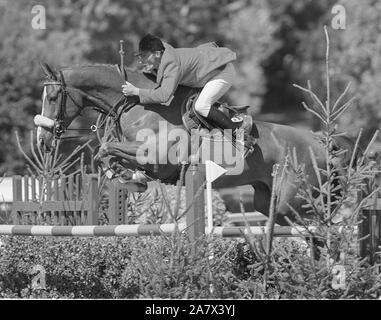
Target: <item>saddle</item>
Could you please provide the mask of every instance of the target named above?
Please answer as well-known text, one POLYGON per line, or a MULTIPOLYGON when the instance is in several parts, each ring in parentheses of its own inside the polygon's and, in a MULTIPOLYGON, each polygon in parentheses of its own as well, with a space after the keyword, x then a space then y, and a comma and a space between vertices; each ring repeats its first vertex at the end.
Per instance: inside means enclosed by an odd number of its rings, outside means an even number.
MULTIPOLYGON (((244 134, 243 137, 243 141, 245 149, 244 157, 246 157, 254 151, 254 147, 259 136, 258 130, 252 119, 252 117, 247 114, 247 110, 250 106, 249 105, 235 106, 230 106, 226 103, 217 102, 213 104, 212 108, 217 108, 230 118, 234 122, 241 123, 238 129, 242 129, 244 134)), ((188 97, 184 102, 181 109, 183 123, 189 133, 193 130, 198 130, 201 136, 206 135, 212 130, 217 129, 214 123, 210 122, 195 111, 195 103, 201 91, 200 89, 192 91, 188 97)), ((234 146, 235 141, 232 141, 234 146)))

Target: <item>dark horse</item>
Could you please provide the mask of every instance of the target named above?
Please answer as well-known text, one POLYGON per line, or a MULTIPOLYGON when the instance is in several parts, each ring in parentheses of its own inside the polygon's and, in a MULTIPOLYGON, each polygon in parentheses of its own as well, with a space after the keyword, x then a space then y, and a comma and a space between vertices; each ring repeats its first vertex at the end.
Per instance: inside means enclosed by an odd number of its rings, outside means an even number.
MULTIPOLYGON (((169 140, 161 131, 165 122, 167 132, 179 131, 184 132, 180 105, 189 94, 191 88, 179 87, 169 106, 159 105, 144 105, 136 103, 120 116, 119 122, 122 135, 122 142, 114 141, 103 144, 100 149, 101 156, 113 156, 123 159, 123 166, 133 169, 142 169, 152 178, 168 183, 175 183, 180 173, 180 162, 168 161, 172 150, 189 150, 190 140, 178 139, 169 140), (143 145, 156 151, 154 162, 143 164, 136 153, 143 145), (137 136, 138 132, 146 132, 145 141, 138 141, 137 136)), ((48 152, 56 135, 63 132, 84 108, 96 106, 99 111, 112 114, 111 110, 123 97, 121 91, 122 79, 115 65, 91 65, 65 68, 56 73, 47 64, 43 64, 43 69, 48 79, 46 83, 46 98, 43 104, 42 117, 46 121, 39 126, 38 143, 48 152)), ((222 188, 249 184, 255 188, 254 205, 256 210, 268 216, 273 177, 272 172, 274 163, 283 164, 289 151, 295 149, 299 163, 304 163, 309 184, 318 187, 318 181, 315 174, 310 156, 310 147, 316 156, 318 167, 325 168, 325 150, 311 132, 289 126, 258 121, 254 121, 260 134, 253 153, 242 161, 240 170, 222 176, 214 182, 213 187, 222 188)), ((302 200, 296 197, 298 186, 295 182, 294 172, 287 171, 281 183, 277 223, 287 225, 284 216, 293 216, 289 205, 303 216, 307 215, 302 200)), ((153 88, 158 85, 142 73, 128 69, 128 81, 140 88, 153 88)), ((346 158, 351 156, 352 146, 345 142, 346 158)), ((219 163, 229 169, 230 166, 219 163)), ((210 160, 215 160, 215 153, 210 160)), ((136 97, 129 98, 136 101, 136 97)))

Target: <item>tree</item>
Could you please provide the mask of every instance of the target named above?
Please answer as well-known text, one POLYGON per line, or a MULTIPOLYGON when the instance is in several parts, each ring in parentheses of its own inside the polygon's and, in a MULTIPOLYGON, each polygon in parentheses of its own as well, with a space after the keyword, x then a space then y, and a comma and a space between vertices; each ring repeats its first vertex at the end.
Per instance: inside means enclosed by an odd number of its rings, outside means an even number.
MULTIPOLYGON (((0 3, 0 62, 1 66, 0 81, 0 110, 1 114, 0 123, 0 141, 2 148, 0 155, 0 173, 19 171, 23 170, 23 161, 17 150, 15 139, 15 130, 20 131, 22 137, 25 137, 25 133, 34 127, 32 119, 35 114, 40 112, 43 76, 40 68, 39 61, 45 59, 54 64, 73 63, 82 59, 84 44, 83 34, 76 33, 72 31, 64 32, 60 30, 49 30, 50 19, 47 23, 47 30, 36 30, 32 28, 31 23, 33 17, 31 4, 27 0, 17 1, 6 0, 0 3)), ((63 6, 57 13, 64 11, 63 6)))
MULTIPOLYGON (((350 81, 352 85, 350 93, 355 94, 356 98, 355 102, 355 106, 350 113, 340 119, 340 124, 352 135, 356 135, 360 127, 364 128, 365 133, 364 138, 368 141, 376 129, 380 129, 381 123, 381 96, 380 92, 381 84, 381 61, 380 57, 381 47, 380 25, 381 17, 381 2, 372 0, 365 0, 360 2, 353 0, 348 0, 344 1, 340 1, 346 10, 347 29, 335 32, 336 38, 333 43, 333 64, 336 68, 335 77, 337 77, 337 85, 342 87, 344 83, 350 81)), ((381 136, 377 139, 381 142, 381 136)))
POLYGON ((251 1, 248 5, 245 1, 237 2, 235 8, 229 16, 229 19, 220 22, 220 32, 226 36, 226 44, 237 52, 237 63, 238 79, 234 85, 230 96, 231 100, 235 103, 247 104, 251 105, 252 111, 256 113, 260 112, 262 104, 262 99, 266 92, 266 79, 262 65, 269 55, 276 51, 281 44, 279 40, 274 39, 274 35, 277 31, 278 26, 275 22, 271 20, 271 11, 266 1, 262 0, 260 1, 251 1), (237 6, 238 2, 241 6, 237 6))
POLYGON ((356 137, 361 126, 364 130, 363 140, 369 141, 375 130, 380 127, 381 119, 381 97, 380 93, 381 77, 379 70, 381 70, 381 61, 378 56, 381 49, 381 39, 378 26, 381 20, 381 5, 378 1, 368 0, 359 2, 354 0, 344 0, 334 3, 326 2, 326 9, 319 17, 314 28, 307 32, 302 33, 298 47, 300 54, 295 71, 299 76, 300 84, 310 79, 314 89, 320 94, 324 91, 324 58, 325 54, 324 45, 325 39, 322 31, 324 24, 328 26, 330 36, 332 96, 337 99, 349 81, 352 85, 346 97, 355 96, 356 100, 350 110, 338 120, 342 130, 347 131, 350 136, 356 137), (335 15, 331 11, 335 4, 341 4, 345 8, 346 20, 345 29, 333 29, 331 22, 335 15))

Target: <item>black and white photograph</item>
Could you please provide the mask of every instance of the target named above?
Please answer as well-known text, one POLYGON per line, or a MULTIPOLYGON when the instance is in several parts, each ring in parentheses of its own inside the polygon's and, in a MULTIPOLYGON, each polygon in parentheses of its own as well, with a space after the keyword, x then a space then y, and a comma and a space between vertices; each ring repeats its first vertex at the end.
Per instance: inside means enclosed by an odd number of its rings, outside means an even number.
POLYGON ((125 303, 138 319, 239 319, 258 303, 283 300, 381 300, 381 0, 0 0, 0 301, 61 300, 112 300, 125 303))

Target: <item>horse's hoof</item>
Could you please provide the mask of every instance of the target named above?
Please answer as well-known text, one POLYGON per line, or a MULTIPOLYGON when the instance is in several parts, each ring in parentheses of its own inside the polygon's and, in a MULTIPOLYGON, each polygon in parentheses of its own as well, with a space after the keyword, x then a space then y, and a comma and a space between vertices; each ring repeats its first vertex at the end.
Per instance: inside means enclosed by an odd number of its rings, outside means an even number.
POLYGON ((244 151, 242 155, 242 158, 245 159, 253 153, 255 149, 255 145, 251 143, 245 143, 244 151))

